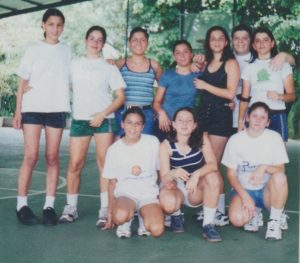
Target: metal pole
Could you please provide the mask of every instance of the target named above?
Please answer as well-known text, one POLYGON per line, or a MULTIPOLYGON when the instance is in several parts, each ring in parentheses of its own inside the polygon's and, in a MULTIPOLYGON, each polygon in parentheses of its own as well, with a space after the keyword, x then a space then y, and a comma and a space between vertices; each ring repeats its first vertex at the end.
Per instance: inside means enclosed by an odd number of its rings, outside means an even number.
POLYGON ((232 22, 233 20, 233 27, 232 25, 233 29, 236 25, 236 21, 237 7, 237 0, 233 0, 233 17, 232 22))
POLYGON ((180 7, 179 21, 180 37, 179 35, 180 39, 183 39, 184 23, 184 0, 181 0, 180 7))
POLYGON ((128 55, 128 42, 127 37, 128 37, 129 21, 129 15, 130 9, 129 11, 130 7, 130 0, 127 0, 127 4, 126 17, 126 21, 125 36, 125 57, 129 56, 128 55))

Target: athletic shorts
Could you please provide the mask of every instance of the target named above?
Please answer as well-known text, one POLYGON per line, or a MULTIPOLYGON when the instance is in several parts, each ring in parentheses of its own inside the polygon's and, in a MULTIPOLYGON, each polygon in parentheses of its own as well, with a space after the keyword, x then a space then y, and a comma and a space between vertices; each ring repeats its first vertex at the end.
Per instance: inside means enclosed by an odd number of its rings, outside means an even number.
POLYGON ((151 204, 159 204, 159 201, 157 197, 150 198, 144 199, 139 199, 123 193, 118 193, 114 196, 117 198, 123 197, 127 197, 128 198, 134 202, 136 206, 136 210, 138 211, 144 206, 151 204))
POLYGON ((284 141, 288 141, 288 134, 287 117, 285 111, 272 111, 271 109, 270 119, 270 123, 268 128, 275 131, 279 133, 284 141))
POLYGON ((115 119, 105 119, 99 127, 91 127, 88 120, 77 120, 73 119, 71 124, 70 135, 72 137, 76 137, 93 136, 94 134, 101 133, 111 133, 115 131, 116 129, 115 119))
POLYGON ((64 128, 66 125, 66 112, 43 113, 39 112, 25 112, 23 113, 22 114, 22 124, 31 124, 47 126, 55 128, 64 128))
POLYGON ((187 191, 185 183, 181 180, 176 180, 177 182, 177 186, 179 190, 183 193, 184 197, 184 205, 185 205, 192 208, 196 208, 201 206, 202 204, 197 205, 193 205, 189 202, 188 197, 188 191, 187 191))
MULTIPOLYGON (((263 188, 259 190, 251 190, 245 189, 247 192, 251 197, 254 200, 256 207, 263 208, 265 208, 264 201, 264 189, 266 188, 263 188)), ((237 193, 234 191, 236 190, 231 189, 230 194, 231 200, 237 193)))
POLYGON ((232 111, 226 103, 222 104, 218 103, 219 104, 208 103, 202 102, 199 107, 198 112, 199 130, 202 132, 208 132, 209 135, 215 135, 225 137, 229 137, 233 134, 232 125, 232 111))

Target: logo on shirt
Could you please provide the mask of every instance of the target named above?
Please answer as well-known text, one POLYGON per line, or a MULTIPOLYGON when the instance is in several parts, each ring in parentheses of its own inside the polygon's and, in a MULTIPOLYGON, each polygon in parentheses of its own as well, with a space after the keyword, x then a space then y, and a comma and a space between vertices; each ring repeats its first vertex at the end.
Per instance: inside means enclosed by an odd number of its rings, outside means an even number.
POLYGON ((270 75, 267 70, 267 69, 264 68, 260 70, 257 73, 257 82, 269 81, 270 79, 270 75))

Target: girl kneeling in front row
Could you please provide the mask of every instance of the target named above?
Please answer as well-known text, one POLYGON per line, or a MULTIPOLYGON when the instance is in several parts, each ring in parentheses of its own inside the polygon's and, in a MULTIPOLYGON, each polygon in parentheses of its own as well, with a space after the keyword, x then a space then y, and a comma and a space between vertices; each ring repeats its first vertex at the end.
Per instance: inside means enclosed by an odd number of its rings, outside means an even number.
POLYGON ((160 192, 160 203, 165 213, 171 215, 171 229, 175 232, 183 232, 183 219, 180 209, 183 203, 190 207, 198 207, 203 203, 204 210, 203 233, 204 238, 211 242, 217 242, 222 240, 213 223, 217 207, 221 179, 217 172, 217 163, 210 143, 206 134, 202 135, 197 132, 197 124, 195 116, 193 112, 190 108, 180 108, 174 115, 172 124, 173 128, 170 138, 163 141, 160 147, 160 174, 163 187, 160 192))

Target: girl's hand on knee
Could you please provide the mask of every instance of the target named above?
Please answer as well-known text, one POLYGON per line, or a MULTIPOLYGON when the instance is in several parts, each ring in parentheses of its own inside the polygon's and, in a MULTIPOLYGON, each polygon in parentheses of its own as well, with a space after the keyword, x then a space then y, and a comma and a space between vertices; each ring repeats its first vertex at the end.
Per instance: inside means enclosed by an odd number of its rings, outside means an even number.
POLYGON ((248 193, 243 197, 242 198, 243 204, 243 208, 244 208, 248 216, 249 220, 253 217, 254 217, 256 212, 255 208, 255 204, 253 200, 248 193))
POLYGON ((193 174, 192 175, 188 180, 186 184, 186 188, 188 192, 193 193, 197 190, 199 179, 197 175, 193 174))
POLYGON ((164 183, 164 185, 165 189, 169 190, 173 190, 177 189, 177 185, 176 181, 168 181, 164 183))
POLYGON ((180 179, 186 182, 187 181, 189 180, 190 176, 190 174, 188 172, 181 168, 176 168, 178 169, 172 170, 174 171, 173 178, 176 179, 180 179))
POLYGON ((114 223, 112 219, 112 212, 108 211, 107 217, 107 221, 105 225, 101 230, 106 230, 113 229, 115 227, 114 223))

